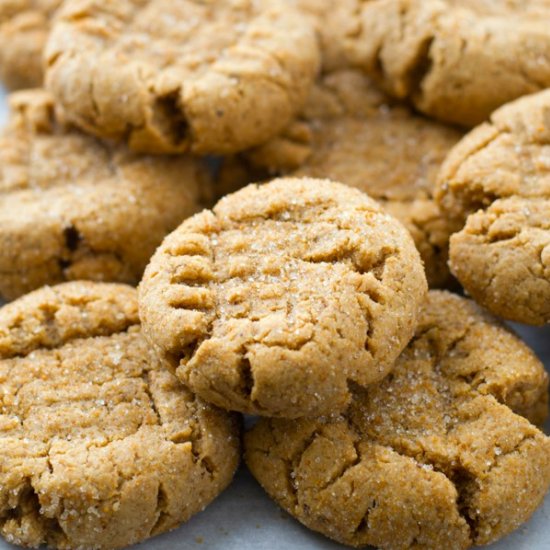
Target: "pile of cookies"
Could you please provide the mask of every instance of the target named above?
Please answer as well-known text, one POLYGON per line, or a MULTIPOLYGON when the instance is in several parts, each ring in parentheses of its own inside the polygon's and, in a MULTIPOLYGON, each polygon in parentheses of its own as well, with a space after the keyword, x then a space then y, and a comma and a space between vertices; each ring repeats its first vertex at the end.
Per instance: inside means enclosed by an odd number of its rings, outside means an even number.
POLYGON ((0 0, 0 76, 9 90, 10 118, 0 137, 0 297, 9 303, 0 309, 0 533, 8 542, 29 547, 114 549, 130 545, 175 528, 200 511, 229 485, 244 453, 246 465, 268 494, 302 524, 346 545, 387 549, 464 549, 500 540, 530 518, 550 488, 550 439, 540 429, 548 415, 548 375, 534 353, 497 318, 541 326, 550 323, 550 90, 550 2, 543 0, 0 0), (248 431, 242 436, 242 414, 251 415, 248 431))

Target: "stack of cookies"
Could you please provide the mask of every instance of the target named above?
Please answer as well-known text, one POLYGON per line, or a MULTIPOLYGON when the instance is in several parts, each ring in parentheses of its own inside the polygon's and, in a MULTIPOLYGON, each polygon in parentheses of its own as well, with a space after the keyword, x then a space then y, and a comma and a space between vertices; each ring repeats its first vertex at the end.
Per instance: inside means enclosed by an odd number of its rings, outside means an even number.
POLYGON ((8 542, 29 547, 112 549, 130 545, 175 528, 208 505, 230 484, 244 450, 245 464, 272 499, 304 525, 348 546, 388 549, 464 549, 497 541, 529 520, 550 487, 550 439, 540 429, 548 415, 548 376, 538 358, 500 319, 535 325, 550 324, 550 89, 550 2, 537 0, 0 0, 0 76, 9 90, 10 118, 0 138, 0 297, 8 303, 0 309, 0 532, 8 542), (242 414, 250 415, 242 438, 242 414))

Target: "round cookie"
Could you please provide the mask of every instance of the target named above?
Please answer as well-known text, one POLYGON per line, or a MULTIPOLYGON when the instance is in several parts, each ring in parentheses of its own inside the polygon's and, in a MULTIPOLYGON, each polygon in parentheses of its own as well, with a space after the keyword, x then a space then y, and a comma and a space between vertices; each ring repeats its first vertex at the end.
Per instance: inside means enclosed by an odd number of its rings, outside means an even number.
POLYGON ((12 90, 42 86, 43 76, 42 57, 45 44, 49 33, 51 19, 63 0, 6 0, 0 3, 0 78, 5 86, 12 90))
POLYGON ((261 419, 245 437, 245 458, 251 471, 271 497, 305 525, 343 543, 359 547, 369 545, 386 550, 425 549, 462 549, 491 543, 514 530, 532 515, 550 486, 550 440, 523 416, 541 423, 548 411, 548 378, 541 363, 521 341, 468 300, 447 293, 431 291, 414 338, 398 360, 392 373, 375 387, 357 389, 347 413, 334 418, 289 420, 261 419))
POLYGON ((51 548, 120 548, 174 528, 202 509, 230 483, 239 462, 239 428, 235 417, 202 402, 185 389, 152 353, 140 331, 135 288, 106 283, 74 282, 38 290, 0 309, 0 534, 12 543, 32 547, 44 544, 51 548))
POLYGON ((125 141, 136 151, 177 153, 191 150, 196 153, 231 153, 259 144, 280 132, 305 101, 319 64, 319 48, 313 27, 307 17, 294 10, 284 0, 214 0, 207 2, 196 0, 121 0, 106 4, 98 0, 78 0, 64 4, 58 15, 46 49, 47 85, 72 122, 93 134, 125 141))
POLYGON ((348 42, 350 58, 378 82, 391 96, 409 99, 418 110, 440 120, 471 127, 487 119, 496 108, 521 96, 539 91, 550 86, 550 35, 547 30, 550 13, 550 0, 372 0, 360 2, 361 31, 348 42))
POLYGON ((10 123, 0 138, 0 286, 0 296, 12 299, 46 284, 78 279, 87 279, 138 283, 150 257, 163 238, 185 218, 199 210, 203 194, 208 192, 210 183, 207 169, 197 160, 187 157, 140 157, 129 152, 125 147, 101 142, 66 125, 55 115, 51 96, 42 90, 15 93, 10 100, 12 114, 10 123))
POLYGON ((450 263, 452 271, 475 300, 499 316, 512 320, 537 325, 550 323, 550 92, 544 91, 518 100, 501 108, 492 115, 491 121, 473 130, 451 152, 438 177, 437 198, 442 208, 465 227, 450 239, 450 263))
POLYGON ((205 211, 185 221, 156 251, 140 285, 140 313, 145 333, 153 346, 177 368, 177 375, 194 393, 223 408, 268 416, 291 417, 326 414, 342 410, 350 400, 350 382, 367 385, 383 379, 414 332, 417 314, 426 292, 426 280, 419 256, 407 231, 365 194, 340 184, 324 180, 288 178, 259 186, 251 185, 221 200, 212 211, 205 211))
POLYGON ((450 283, 450 273, 447 265, 449 237, 461 227, 453 225, 440 211, 433 198, 437 173, 448 152, 463 135, 456 130, 414 114, 404 106, 393 104, 366 77, 355 71, 339 71, 324 77, 314 89, 300 118, 282 135, 247 155, 252 165, 266 167, 273 172, 290 172, 297 176, 332 179, 362 190, 382 204, 387 211, 401 221, 411 233, 425 265, 428 282, 431 287, 440 287, 450 283))

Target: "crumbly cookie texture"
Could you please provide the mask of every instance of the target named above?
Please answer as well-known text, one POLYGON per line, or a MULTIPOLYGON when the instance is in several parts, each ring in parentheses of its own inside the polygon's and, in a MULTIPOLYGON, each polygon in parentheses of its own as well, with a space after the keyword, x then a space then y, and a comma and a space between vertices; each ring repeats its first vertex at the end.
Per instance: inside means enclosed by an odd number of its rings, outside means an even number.
POLYGON ((229 484, 239 462, 239 430, 236 418, 201 401, 184 388, 154 355, 140 332, 136 291, 130 287, 105 283, 75 282, 41 289, 0 309, 0 533, 11 543, 32 547, 112 549, 129 545, 173 528, 201 510, 229 484))
POLYGON ((350 62, 347 45, 347 41, 353 38, 360 31, 359 15, 359 0, 340 0, 336 2, 332 0, 287 0, 303 13, 310 16, 317 33, 321 47, 321 64, 323 72, 341 70, 350 66, 350 62))
POLYGON ((547 21, 550 14, 550 1, 544 0, 361 0, 360 32, 348 41, 351 59, 381 84, 390 95, 408 99, 422 112, 441 120, 471 127, 487 119, 496 108, 521 96, 539 91, 550 86, 550 38, 547 21))
POLYGON ((467 299, 433 290, 424 308, 416 334, 389 376, 375 387, 357 391, 346 414, 333 418, 289 420, 263 419, 245 436, 245 455, 248 466, 270 496, 305 525, 350 546, 371 545, 385 550, 426 549, 462 550, 475 545, 489 544, 509 533, 526 521, 540 504, 550 484, 550 440, 523 416, 540 423, 547 413, 548 381, 543 366, 523 343, 467 299))
POLYGON ((314 89, 300 118, 288 127, 282 135, 247 154, 250 165, 264 167, 273 172, 332 179, 362 190, 381 203, 386 210, 400 220, 411 233, 425 265, 428 282, 432 288, 448 285, 451 280, 447 263, 450 234, 460 229, 460 225, 452 224, 441 212, 433 197, 437 173, 448 152, 463 135, 453 128, 433 122, 414 114, 404 106, 393 103, 373 85, 369 79, 357 71, 346 70, 333 73, 323 78, 314 89))
POLYGON ((468 292, 480 303, 498 315, 511 320, 537 325, 550 323, 550 92, 546 91, 523 98, 505 106, 494 113, 489 122, 473 130, 453 150, 444 164, 438 177, 437 199, 445 212, 466 226, 453 236, 450 243, 450 268, 468 292))
POLYGON ((163 238, 184 219, 199 210, 203 196, 210 188, 208 171, 199 161, 188 157, 139 157, 129 152, 125 147, 101 142, 63 124, 55 114, 51 97, 47 92, 36 90, 12 94, 10 102, 12 120, 0 138, 0 286, 0 296, 12 299, 46 284, 53 284, 66 280, 87 279, 138 283, 150 257, 163 238))
POLYGON ((77 0, 68 3, 60 10, 46 49, 47 85, 65 110, 70 120, 93 134, 127 141, 132 149, 142 152, 160 152, 177 153, 190 150, 196 153, 230 153, 259 144, 280 132, 305 101, 319 64, 319 47, 314 28, 307 17, 281 0, 211 0, 207 2, 196 0, 122 0, 106 4, 98 0, 77 0))
POLYGON ((288 178, 260 186, 252 185, 221 200, 214 209, 192 217, 166 239, 149 264, 140 287, 140 312, 146 334, 153 345, 177 367, 177 375, 193 392, 223 408, 270 416, 295 417, 341 411, 350 400, 349 382, 368 385, 384 377, 414 332, 418 310, 424 299, 427 285, 421 261, 410 236, 403 227, 363 193, 340 184, 321 180, 288 178))
POLYGON ((5 86, 12 90, 42 86, 43 78, 42 55, 50 29, 51 19, 60 5, 62 0, 5 0, 0 3, 0 78, 5 86))

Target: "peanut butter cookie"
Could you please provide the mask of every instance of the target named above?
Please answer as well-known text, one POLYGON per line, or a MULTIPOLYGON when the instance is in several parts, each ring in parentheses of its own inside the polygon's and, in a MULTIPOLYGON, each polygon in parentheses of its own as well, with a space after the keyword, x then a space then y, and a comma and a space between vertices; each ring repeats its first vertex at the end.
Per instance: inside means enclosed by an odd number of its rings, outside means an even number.
POLYGON ((478 308, 473 302, 447 293, 432 291, 425 306, 415 336, 387 378, 374 387, 356 390, 348 412, 335 418, 290 420, 262 419, 245 437, 246 461, 254 476, 280 505, 307 526, 345 544, 361 547, 368 545, 387 550, 424 549, 461 550, 490 543, 511 532, 528 519, 541 502, 550 485, 550 440, 527 419, 540 423, 547 414, 548 378, 541 363, 521 341, 478 308))
POLYGON ((422 112, 441 120, 470 127, 482 122, 498 107, 521 96, 550 87, 550 34, 547 29, 550 15, 550 0, 358 0, 361 5, 361 31, 348 42, 351 59, 379 82, 390 95, 400 98, 407 98, 422 112))
POLYGON ((184 157, 139 157, 129 152, 125 147, 101 142, 63 124, 55 114, 51 97, 44 91, 17 92, 11 98, 12 120, 0 138, 0 286, 0 295, 10 300, 43 285, 78 279, 88 279, 137 283, 150 257, 163 238, 185 218, 199 210, 202 193, 209 190, 208 172, 198 160, 184 157))
POLYGON ((51 19, 63 0, 0 0, 0 78, 6 87, 13 90, 17 89, 38 87, 42 85, 43 79, 42 57, 45 44, 49 34, 51 19))
POLYGON ((358 0, 313 0, 288 0, 293 5, 303 13, 311 17, 319 38, 321 49, 322 70, 326 72, 345 69, 350 65, 346 42, 358 33, 360 28, 358 13, 358 0))
POLYGON ((120 548, 174 528, 202 509, 229 484, 239 461, 239 425, 234 417, 200 401, 184 388, 153 354, 140 331, 136 291, 128 286, 102 283, 74 282, 38 290, 0 309, 0 513, 0 533, 11 543, 34 547, 44 544, 51 548, 120 548))
POLYGON ((314 29, 308 18, 282 0, 208 0, 122 0, 106 3, 99 0, 76 0, 65 4, 58 14, 46 51, 48 85, 72 122, 98 136, 127 141, 132 149, 142 152, 161 152, 176 153, 190 150, 200 153, 230 153, 259 144, 280 132, 305 101, 319 64, 319 48, 314 29))
POLYGON ((426 282, 421 260, 407 231, 364 193, 327 180, 281 179, 262 186, 252 185, 221 200, 212 211, 205 211, 187 220, 163 242, 147 268, 140 289, 140 311, 145 333, 151 342, 177 369, 177 375, 190 389, 206 400, 228 409, 288 418, 341 411, 350 400, 350 381, 366 386, 383 378, 414 332, 418 310, 426 294, 426 282))
POLYGON ((444 286, 450 282, 450 273, 447 265, 449 236, 461 226, 453 226, 441 212, 433 197, 437 173, 448 152, 463 135, 456 130, 414 114, 408 108, 393 103, 373 85, 369 79, 355 71, 339 71, 324 77, 313 90, 302 116, 280 136, 247 154, 252 165, 266 167, 273 172, 332 179, 362 190, 381 203, 386 210, 400 220, 411 233, 425 265, 428 282, 431 287, 444 286))
POLYGON ((503 107, 494 113, 490 122, 479 126, 463 139, 450 154, 439 175, 437 198, 448 215, 465 224, 464 229, 453 236, 450 245, 450 268, 468 292, 480 303, 498 315, 516 321, 537 325, 550 323, 550 92, 546 91, 523 98, 503 107))

